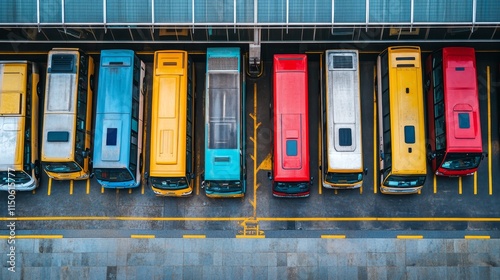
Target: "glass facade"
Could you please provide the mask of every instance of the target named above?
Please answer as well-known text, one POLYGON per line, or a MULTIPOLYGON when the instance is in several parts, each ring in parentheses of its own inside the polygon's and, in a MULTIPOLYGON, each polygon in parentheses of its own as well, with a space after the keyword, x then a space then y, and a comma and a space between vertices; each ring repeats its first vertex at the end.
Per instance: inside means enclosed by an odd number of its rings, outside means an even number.
POLYGON ((335 0, 163 0, 92 0, 85 1, 76 0, 5 0, 0 11, 0 24, 25 23, 95 23, 110 24, 131 23, 142 24, 157 23, 213 25, 228 24, 246 24, 256 22, 261 25, 270 24, 312 24, 325 25, 335 23, 365 24, 408 23, 450 23, 457 22, 464 23, 499 22, 500 1, 496 0, 335 0))

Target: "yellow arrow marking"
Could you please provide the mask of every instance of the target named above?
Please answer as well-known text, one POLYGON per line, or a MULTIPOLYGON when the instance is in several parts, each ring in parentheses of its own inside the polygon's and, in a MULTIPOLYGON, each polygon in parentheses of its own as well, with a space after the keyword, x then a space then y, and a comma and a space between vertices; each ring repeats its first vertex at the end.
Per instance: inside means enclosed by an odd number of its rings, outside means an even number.
POLYGON ((257 169, 258 170, 265 170, 269 171, 273 168, 272 167, 271 153, 268 153, 266 157, 261 163, 257 169))

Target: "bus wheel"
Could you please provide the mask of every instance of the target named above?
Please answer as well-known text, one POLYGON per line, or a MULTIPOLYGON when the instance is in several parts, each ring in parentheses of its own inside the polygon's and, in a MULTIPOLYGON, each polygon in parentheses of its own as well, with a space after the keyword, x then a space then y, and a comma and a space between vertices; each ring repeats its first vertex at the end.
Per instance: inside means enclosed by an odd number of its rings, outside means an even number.
POLYGON ((93 73, 90 77, 89 84, 90 84, 90 88, 93 92, 94 90, 94 77, 93 73))
POLYGON ((34 170, 34 174, 36 179, 40 179, 41 175, 41 165, 39 160, 37 160, 35 161, 34 170))
POLYGON ((36 92, 38 97, 40 98, 42 95, 40 83, 37 83, 36 88, 36 92))
POLYGON ((142 173, 143 170, 143 157, 141 152, 140 157, 139 163, 139 167, 142 173))
POLYGON ((93 163, 92 158, 89 158, 88 168, 90 175, 89 173, 89 178, 93 178, 94 176, 93 167, 93 163))

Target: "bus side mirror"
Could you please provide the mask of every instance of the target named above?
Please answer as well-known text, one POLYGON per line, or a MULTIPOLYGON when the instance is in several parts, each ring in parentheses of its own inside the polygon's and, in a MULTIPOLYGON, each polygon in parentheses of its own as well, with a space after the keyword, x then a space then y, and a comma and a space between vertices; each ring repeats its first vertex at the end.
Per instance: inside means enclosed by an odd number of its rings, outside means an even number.
POLYGON ((368 173, 368 168, 365 168, 364 171, 364 175, 367 175, 368 173))
POLYGON ((380 150, 380 157, 383 161, 384 159, 384 154, 382 150, 380 150))
POLYGON ((311 186, 313 183, 313 179, 314 179, 311 175, 310 182, 311 186))
POLYGON ((267 172, 268 179, 271 180, 272 180, 272 176, 271 172, 267 172))
POLYGON ((488 157, 488 153, 484 152, 482 155, 481 160, 485 159, 484 158, 484 157, 488 157))
POLYGON ((195 178, 195 174, 193 173, 191 174, 190 175, 190 179, 194 179, 195 178))
POLYGON ((319 166, 319 170, 321 171, 322 170, 322 166, 319 166))
POLYGON ((82 153, 82 155, 85 159, 85 157, 89 157, 90 156, 90 152, 89 149, 85 149, 82 153))

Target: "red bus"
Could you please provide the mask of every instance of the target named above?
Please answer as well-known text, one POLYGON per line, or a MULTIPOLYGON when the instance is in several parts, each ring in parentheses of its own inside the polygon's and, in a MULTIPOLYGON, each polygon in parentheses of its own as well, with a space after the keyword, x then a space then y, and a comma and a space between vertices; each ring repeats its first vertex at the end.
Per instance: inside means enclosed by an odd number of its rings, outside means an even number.
POLYGON ((310 176, 309 159, 308 118, 308 83, 307 56, 304 54, 280 54, 274 56, 273 112, 274 132, 273 163, 273 174, 269 173, 269 178, 272 182, 273 197, 305 197, 309 196, 312 179, 310 176))
POLYGON ((473 175, 483 157, 476 68, 475 53, 474 48, 462 47, 448 47, 434 52, 427 58, 426 65, 425 87, 427 100, 428 136, 427 152, 428 158, 436 175, 449 176, 473 175))

